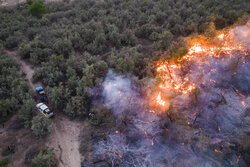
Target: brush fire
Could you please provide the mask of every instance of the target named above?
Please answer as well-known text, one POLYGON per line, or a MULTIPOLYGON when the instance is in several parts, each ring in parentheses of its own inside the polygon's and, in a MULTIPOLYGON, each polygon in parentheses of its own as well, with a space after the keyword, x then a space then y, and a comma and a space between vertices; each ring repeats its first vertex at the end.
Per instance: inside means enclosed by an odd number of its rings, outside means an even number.
POLYGON ((105 139, 99 139, 94 145, 94 157, 102 157, 102 159, 97 158, 93 161, 95 165, 103 165, 129 167, 152 167, 179 166, 184 167, 195 166, 199 167, 204 166, 210 167, 221 166, 248 166, 250 149, 249 144, 250 125, 249 102, 250 78, 250 59, 249 55, 250 47, 250 24, 236 27, 218 33, 216 37, 209 39, 202 36, 194 37, 187 39, 189 46, 188 52, 183 56, 175 60, 167 59, 156 62, 155 66, 159 82, 149 81, 143 86, 135 86, 134 82, 136 78, 130 75, 118 75, 110 70, 107 75, 102 85, 103 88, 101 102, 110 109, 116 118, 115 123, 114 130, 105 133, 105 139))

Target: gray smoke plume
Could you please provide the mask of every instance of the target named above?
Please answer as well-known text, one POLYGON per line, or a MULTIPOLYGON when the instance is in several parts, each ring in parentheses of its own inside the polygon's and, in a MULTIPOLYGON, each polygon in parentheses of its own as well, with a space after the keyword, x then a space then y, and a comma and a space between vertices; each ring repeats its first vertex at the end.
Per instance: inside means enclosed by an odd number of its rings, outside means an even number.
MULTIPOLYGON (((249 52, 234 51, 231 55, 226 55, 222 58, 212 57, 205 58, 205 60, 198 57, 192 61, 188 67, 190 71, 186 74, 197 87, 197 92, 189 95, 177 94, 169 100, 178 119, 174 120, 166 113, 154 113, 150 112, 150 107, 145 99, 142 95, 142 88, 134 86, 132 77, 118 75, 110 70, 107 75, 103 84, 103 90, 102 94, 104 105, 108 106, 116 117, 116 123, 115 127, 118 131, 113 130, 106 133, 106 140, 102 139, 94 144, 94 156, 102 156, 110 166, 133 167, 162 167, 169 166, 192 167, 202 167, 239 166, 243 167, 247 166, 246 152, 250 152, 249 144, 250 124, 249 96, 250 84, 250 63, 249 52), (210 63, 201 63, 205 61, 210 63)), ((249 51, 249 35, 245 36, 245 33, 250 31, 249 25, 238 27, 231 32, 244 42, 245 50, 249 51)), ((93 165, 98 167, 98 161, 93 165)))

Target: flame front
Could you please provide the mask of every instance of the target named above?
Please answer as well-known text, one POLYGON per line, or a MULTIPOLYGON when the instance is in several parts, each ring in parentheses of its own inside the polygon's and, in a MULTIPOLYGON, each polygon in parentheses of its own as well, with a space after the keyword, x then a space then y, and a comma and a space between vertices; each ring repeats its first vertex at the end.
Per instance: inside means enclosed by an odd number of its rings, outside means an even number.
MULTIPOLYGON (((186 94, 189 92, 190 92, 195 89, 195 85, 192 83, 190 81, 188 77, 183 77, 179 74, 181 69, 180 65, 174 64, 170 64, 167 62, 162 63, 157 65, 157 70, 158 74, 163 81, 162 82, 159 86, 159 88, 166 90, 172 90, 172 91, 186 94)), ((160 96, 158 94, 157 100, 158 100, 160 96)))
MULTIPOLYGON (((158 86, 159 92, 156 98, 156 103, 161 106, 165 106, 167 102, 163 100, 160 92, 164 93, 164 97, 169 91, 172 92, 184 94, 187 94, 193 91, 197 86, 189 75, 192 72, 188 68, 188 64, 194 63, 198 64, 201 68, 203 64, 207 64, 210 66, 212 65, 207 60, 208 57, 220 58, 221 60, 225 59, 222 57, 226 55, 230 56, 235 50, 247 53, 244 49, 244 45, 240 43, 235 44, 233 41, 233 37, 231 33, 224 34, 226 33, 220 33, 216 37, 212 39, 202 36, 198 36, 197 38, 189 40, 190 46, 187 53, 183 57, 178 59, 174 61, 170 60, 156 62, 156 67, 157 75, 161 80, 158 86)), ((243 100, 241 105, 246 106, 245 102, 243 100)), ((212 69, 211 72, 216 73, 216 69, 212 69)), ((211 82, 215 84, 217 81, 211 80, 211 82)))

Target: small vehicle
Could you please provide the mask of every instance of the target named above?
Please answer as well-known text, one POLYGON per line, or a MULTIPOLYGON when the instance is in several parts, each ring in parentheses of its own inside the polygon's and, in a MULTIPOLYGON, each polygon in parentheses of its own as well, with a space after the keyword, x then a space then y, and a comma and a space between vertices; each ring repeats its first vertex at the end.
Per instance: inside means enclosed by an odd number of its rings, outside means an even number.
POLYGON ((38 96, 38 97, 41 101, 45 101, 47 98, 46 94, 45 93, 44 88, 41 86, 40 86, 36 88, 36 92, 38 96))
POLYGON ((50 109, 43 103, 38 103, 36 106, 39 111, 44 115, 49 118, 53 116, 54 115, 52 111, 50 111, 50 109))

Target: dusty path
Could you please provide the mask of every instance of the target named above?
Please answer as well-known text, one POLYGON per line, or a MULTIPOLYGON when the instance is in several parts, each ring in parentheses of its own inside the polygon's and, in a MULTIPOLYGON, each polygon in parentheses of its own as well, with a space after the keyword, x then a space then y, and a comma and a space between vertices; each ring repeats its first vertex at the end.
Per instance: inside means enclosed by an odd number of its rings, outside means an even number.
POLYGON ((15 51, 9 51, 5 50, 5 53, 10 56, 16 59, 18 63, 19 62, 21 65, 21 71, 25 73, 26 75, 25 77, 28 81, 33 90, 35 91, 35 88, 41 85, 43 85, 39 82, 34 84, 33 82, 32 84, 32 77, 34 73, 34 71, 31 65, 26 62, 19 57, 15 51))
MULTIPOLYGON (((79 138, 81 130, 81 123, 76 121, 72 121, 67 118, 67 117, 63 115, 56 111, 55 116, 55 117, 51 119, 52 124, 53 122, 54 127, 51 133, 46 140, 45 146, 46 144, 46 146, 54 148, 56 156, 59 162, 59 167, 80 167, 81 161, 81 156, 79 152, 79 148, 80 142, 79 138)), ((5 53, 14 58, 21 64, 21 69, 26 75, 25 77, 34 91, 37 86, 41 85, 41 83, 32 83, 32 77, 34 73, 34 70, 31 65, 23 60, 18 56, 16 52, 12 51, 7 51, 6 49, 5 53)))
POLYGON ((54 148, 54 150, 56 154, 59 161, 59 166, 62 167, 80 167, 81 161, 81 156, 79 153, 79 140, 81 128, 81 123, 76 121, 69 121, 65 116, 61 115, 59 117, 58 113, 53 120, 54 124, 54 127, 52 132, 47 143, 47 146, 54 148))

